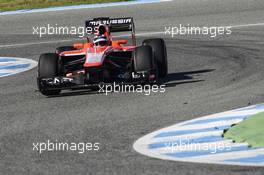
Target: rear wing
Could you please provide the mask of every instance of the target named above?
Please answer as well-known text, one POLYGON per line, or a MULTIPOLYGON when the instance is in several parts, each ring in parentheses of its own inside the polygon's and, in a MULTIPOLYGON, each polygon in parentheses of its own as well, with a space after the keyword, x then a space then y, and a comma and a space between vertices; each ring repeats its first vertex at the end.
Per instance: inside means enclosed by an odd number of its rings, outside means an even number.
POLYGON ((99 18, 95 18, 92 20, 88 20, 85 22, 86 28, 86 32, 88 28, 88 30, 92 33, 90 34, 96 34, 98 31, 98 27, 101 25, 105 25, 109 26, 110 33, 113 32, 123 32, 130 31, 131 33, 132 43, 135 47, 136 43, 135 30, 133 19, 132 17, 118 18, 101 17, 99 18))
POLYGON ((132 17, 120 18, 115 18, 102 17, 98 18, 94 18, 93 20, 87 20, 86 23, 86 30, 88 27, 91 31, 92 29, 92 33, 95 33, 98 26, 101 25, 107 25, 109 26, 110 32, 123 32, 130 31, 133 33, 135 33, 133 18, 132 17))

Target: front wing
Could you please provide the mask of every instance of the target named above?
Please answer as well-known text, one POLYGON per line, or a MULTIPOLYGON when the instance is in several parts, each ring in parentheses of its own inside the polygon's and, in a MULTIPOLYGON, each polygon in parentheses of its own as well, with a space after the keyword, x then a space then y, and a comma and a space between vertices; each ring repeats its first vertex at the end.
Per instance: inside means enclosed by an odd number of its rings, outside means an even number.
POLYGON ((88 80, 83 77, 85 76, 71 77, 72 78, 66 77, 59 77, 41 78, 37 78, 39 88, 47 90, 60 90, 73 89, 71 90, 78 89, 83 89, 87 88, 87 89, 95 87, 98 87, 99 85, 106 84, 111 84, 115 82, 115 83, 122 84, 141 84, 149 80, 149 77, 151 77, 148 72, 140 72, 136 73, 132 73, 132 79, 128 80, 124 79, 119 79, 118 81, 114 81, 109 83, 101 82, 91 82, 88 80))

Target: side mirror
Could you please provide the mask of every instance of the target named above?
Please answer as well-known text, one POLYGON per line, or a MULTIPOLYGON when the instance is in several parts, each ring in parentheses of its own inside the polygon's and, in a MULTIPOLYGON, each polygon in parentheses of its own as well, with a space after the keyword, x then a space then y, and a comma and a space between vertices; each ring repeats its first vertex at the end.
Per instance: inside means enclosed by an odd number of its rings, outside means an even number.
POLYGON ((84 46, 84 44, 82 43, 76 43, 72 46, 77 49, 82 49, 84 46))
POLYGON ((128 40, 117 40, 117 42, 119 45, 123 44, 127 44, 128 42, 128 40))
POLYGON ((115 40, 117 41, 112 41, 112 46, 115 47, 119 47, 123 44, 127 44, 128 42, 128 40, 115 40))

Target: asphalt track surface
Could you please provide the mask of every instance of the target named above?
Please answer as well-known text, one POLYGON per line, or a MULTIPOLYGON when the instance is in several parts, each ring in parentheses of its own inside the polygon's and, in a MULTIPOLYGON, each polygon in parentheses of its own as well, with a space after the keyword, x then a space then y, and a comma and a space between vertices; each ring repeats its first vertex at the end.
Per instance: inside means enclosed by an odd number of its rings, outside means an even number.
MULTIPOLYGON (((183 121, 205 115, 263 102, 264 96, 263 78, 264 70, 264 51, 263 47, 264 41, 263 25, 234 28, 231 36, 224 36, 213 39, 207 36, 178 36, 173 38, 162 35, 155 35, 155 37, 164 37, 167 44, 169 67, 166 92, 153 94, 149 96, 136 93, 113 93, 108 95, 89 93, 66 92, 62 96, 51 98, 46 98, 36 91, 36 69, 31 70, 20 74, 0 79, 0 174, 107 174, 158 174, 201 175, 205 174, 224 175, 230 174, 241 175, 252 175, 263 174, 264 168, 196 164, 167 161, 150 158, 139 154, 133 150, 132 146, 135 140, 144 135, 155 130, 183 121), (56 152, 46 152, 40 155, 32 149, 32 142, 43 142, 49 139, 65 142, 100 142, 100 148, 98 152, 88 152, 81 154, 66 151, 56 152)), ((137 33, 163 31, 165 26, 174 26, 180 24, 190 24, 194 26, 221 26, 263 23, 264 7, 264 0, 179 0, 175 1, 153 4, 66 11, 17 15, 0 16, 0 56, 24 57, 36 60, 42 52, 53 52, 56 46, 69 44, 73 42, 54 42, 43 44, 25 44, 27 43, 50 42, 65 38, 61 36, 56 36, 40 38, 32 35, 32 26, 48 23, 62 25, 82 25, 84 20, 99 16, 133 16, 135 20, 137 33), (23 45, 13 45, 19 43, 23 45)), ((146 36, 138 38, 139 42, 151 36, 146 36)))

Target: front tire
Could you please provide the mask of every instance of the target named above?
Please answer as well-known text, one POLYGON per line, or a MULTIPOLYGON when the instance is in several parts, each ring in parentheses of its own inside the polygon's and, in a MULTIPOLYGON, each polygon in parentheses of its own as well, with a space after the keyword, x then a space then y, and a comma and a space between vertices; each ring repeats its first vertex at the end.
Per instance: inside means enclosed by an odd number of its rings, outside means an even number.
MULTIPOLYGON (((45 53, 47 54, 42 54, 39 59, 38 66, 38 78, 50 78, 58 76, 58 60, 59 58, 57 54, 53 53, 45 53)), ((38 79, 38 87, 40 92, 44 95, 48 96, 52 95, 56 95, 60 94, 61 90, 46 90, 41 84, 38 79)))
POLYGON ((142 44, 144 45, 151 46, 154 53, 155 60, 157 61, 158 74, 159 78, 165 78, 163 77, 167 76, 168 72, 167 53, 165 42, 164 40, 160 38, 155 38, 157 39, 150 39, 144 40, 142 44))
POLYGON ((136 72, 145 71, 151 71, 153 67, 154 63, 154 59, 152 51, 152 48, 149 46, 140 46, 136 48, 134 53, 134 68, 136 72))
POLYGON ((134 68, 135 72, 147 72, 148 77, 146 77, 146 81, 143 83, 151 84, 157 81, 157 74, 158 74, 156 66, 156 61, 154 58, 152 48, 149 46, 140 46, 136 48, 134 54, 134 68), (153 76, 154 74, 154 78, 153 76))

